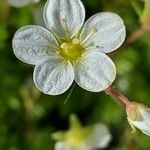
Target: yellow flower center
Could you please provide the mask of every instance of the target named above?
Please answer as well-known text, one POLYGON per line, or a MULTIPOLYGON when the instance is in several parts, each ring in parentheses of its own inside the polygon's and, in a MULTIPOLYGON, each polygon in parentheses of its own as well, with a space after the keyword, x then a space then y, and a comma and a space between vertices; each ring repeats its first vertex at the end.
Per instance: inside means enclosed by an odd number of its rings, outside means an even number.
POLYGON ((72 61, 70 62, 75 61, 80 57, 81 57, 82 54, 84 50, 83 46, 81 46, 78 39, 74 39, 71 41, 62 43, 60 46, 61 50, 60 50, 59 54, 65 58, 66 59, 72 61))
POLYGON ((69 145, 77 145, 85 141, 89 136, 91 132, 91 128, 86 128, 80 129, 82 128, 78 128, 70 130, 67 134, 67 138, 66 136, 67 140, 65 141, 67 141, 69 145))

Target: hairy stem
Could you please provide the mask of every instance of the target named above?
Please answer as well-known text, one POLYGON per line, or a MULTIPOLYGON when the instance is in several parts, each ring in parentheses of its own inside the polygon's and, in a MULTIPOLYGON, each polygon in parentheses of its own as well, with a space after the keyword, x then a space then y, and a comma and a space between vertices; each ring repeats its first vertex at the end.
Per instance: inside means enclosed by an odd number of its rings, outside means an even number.
POLYGON ((121 93, 113 86, 111 86, 109 87, 105 90, 105 92, 108 96, 109 95, 116 100, 118 101, 116 102, 118 102, 124 107, 128 106, 132 103, 127 99, 129 98, 126 97, 121 93))

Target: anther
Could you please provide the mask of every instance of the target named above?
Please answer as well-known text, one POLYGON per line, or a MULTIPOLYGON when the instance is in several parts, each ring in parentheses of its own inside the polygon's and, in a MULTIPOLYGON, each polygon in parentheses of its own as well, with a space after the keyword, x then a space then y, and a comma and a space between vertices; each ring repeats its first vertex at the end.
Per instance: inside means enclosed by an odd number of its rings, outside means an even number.
POLYGON ((75 38, 75 39, 72 40, 73 44, 79 44, 79 40, 75 38))
POLYGON ((93 27, 91 30, 91 32, 96 33, 97 31, 96 27, 93 27))
POLYGON ((60 20, 63 22, 65 22, 65 17, 60 17, 60 20))
POLYGON ((84 44, 93 34, 97 32, 97 31, 96 27, 95 27, 91 28, 91 29, 88 35, 87 36, 82 42, 84 44))
POLYGON ((60 47, 65 50, 66 49, 68 49, 68 44, 66 43, 62 43, 60 47))

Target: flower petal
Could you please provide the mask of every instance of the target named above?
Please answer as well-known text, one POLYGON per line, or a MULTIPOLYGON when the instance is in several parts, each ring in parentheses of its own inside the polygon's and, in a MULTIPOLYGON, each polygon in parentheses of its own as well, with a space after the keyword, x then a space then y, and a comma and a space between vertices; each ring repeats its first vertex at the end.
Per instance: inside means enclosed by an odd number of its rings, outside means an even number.
POLYGON ((85 17, 85 10, 83 5, 81 1, 79 0, 48 0, 45 6, 43 14, 46 26, 47 26, 47 28, 52 30, 55 31, 58 37, 63 39, 66 38, 70 38, 76 34, 79 31, 83 24, 85 17))
POLYGON ((127 120, 128 118, 129 123, 131 126, 133 130, 134 131, 135 131, 135 127, 139 129, 144 133, 150 136, 150 108, 147 108, 149 107, 142 105, 144 104, 140 104, 135 102, 130 102, 128 106, 127 104, 126 110, 127 116, 127 120))
POLYGON ((116 71, 115 66, 111 59, 105 54, 98 51, 90 51, 88 52, 83 54, 83 58, 79 59, 76 64, 75 67, 75 80, 78 84, 78 85, 87 90, 93 92, 99 92, 104 90, 110 86, 115 79, 116 75, 116 71))
POLYGON ((31 0, 8 0, 8 2, 11 6, 15 7, 19 7, 17 8, 22 7, 23 7, 31 3, 31 0))
POLYGON ((55 150, 68 150, 68 148, 66 146, 65 142, 57 142, 55 145, 55 150))
POLYGON ((125 39, 125 27, 122 19, 117 15, 113 13, 107 12, 103 12, 105 13, 99 13, 91 17, 85 24, 83 28, 80 36, 80 40, 88 47, 90 46, 94 46, 99 47, 100 51, 107 53, 113 51, 119 47, 120 47, 123 42, 125 39))
POLYGON ((32 3, 37 3, 41 0, 32 0, 32 3))
POLYGON ((112 138, 111 134, 110 134, 109 130, 106 125, 102 124, 99 123, 99 124, 94 125, 94 128, 91 136, 87 142, 93 149, 98 148, 106 148, 110 142, 112 138))
POLYGON ((146 123, 148 122, 146 120, 138 121, 133 121, 130 119, 128 119, 128 120, 130 124, 135 126, 135 127, 139 129, 144 133, 150 136, 150 125, 146 123))
POLYGON ((22 7, 23 7, 31 3, 36 3, 40 1, 41 0, 8 0, 8 2, 11 6, 15 7, 19 7, 17 8, 22 7))
POLYGON ((27 25, 18 30, 15 35, 13 39, 13 46, 14 54, 15 54, 17 58, 26 63, 31 64, 36 64, 40 61, 49 57, 50 54, 55 53, 55 47, 57 47, 57 43, 53 35, 49 31, 42 27, 34 25, 27 25))
POLYGON ((91 147, 88 147, 88 145, 81 143, 82 144, 77 144, 71 145, 73 144, 68 143, 68 141, 66 142, 57 142, 55 145, 55 150, 91 150, 91 147))
POLYGON ((74 72, 72 66, 69 62, 64 62, 61 58, 53 57, 52 58, 42 62, 42 63, 36 66, 34 72, 34 81, 36 85, 39 89, 40 90, 44 93, 50 95, 58 95, 64 93, 71 85, 73 81, 74 77, 74 72))

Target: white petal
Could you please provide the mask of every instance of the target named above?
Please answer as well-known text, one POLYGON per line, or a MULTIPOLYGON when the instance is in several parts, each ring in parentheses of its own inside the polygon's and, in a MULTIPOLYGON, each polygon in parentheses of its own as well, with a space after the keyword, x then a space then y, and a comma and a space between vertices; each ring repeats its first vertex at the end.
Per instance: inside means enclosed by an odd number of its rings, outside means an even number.
POLYGON ((99 92, 104 90, 110 86, 115 79, 116 75, 116 71, 115 66, 111 59, 105 54, 98 51, 90 51, 82 55, 84 57, 78 60, 76 65, 75 66, 75 80, 79 86, 89 91, 95 92, 99 92))
POLYGON ((68 148, 66 146, 65 142, 57 142, 55 145, 55 150, 68 150, 68 148))
POLYGON ((135 127, 139 129, 144 133, 150 136, 150 125, 145 122, 148 122, 144 120, 140 121, 135 121, 129 120, 135 127))
POLYGON ((41 0, 8 0, 8 2, 11 6, 15 7, 19 7, 17 8, 22 7, 23 7, 31 3, 36 3, 40 1, 41 0))
POLYGON ((11 6, 15 7, 19 7, 17 8, 22 7, 23 7, 31 3, 31 0, 8 0, 8 2, 11 6))
POLYGON ((117 15, 113 13, 107 12, 103 12, 105 13, 99 13, 91 17, 85 24, 81 33, 80 39, 83 43, 84 40, 86 47, 93 46, 99 47, 100 51, 107 53, 113 51, 119 47, 120 47, 123 42, 125 39, 125 27, 122 19, 117 15), (90 35, 92 36, 89 36, 90 35), (88 37, 90 38, 87 38, 88 37), (85 40, 86 39, 88 40, 85 40))
POLYGON ((57 142, 55 145, 55 150, 92 150, 91 147, 90 147, 87 145, 84 144, 86 143, 82 144, 84 143, 71 145, 70 143, 66 142, 57 142))
POLYGON ((140 112, 144 119, 148 121, 148 122, 150 126, 150 109, 148 108, 143 108, 138 110, 140 111, 140 112))
POLYGON ((40 61, 44 59, 48 58, 51 53, 55 53, 55 51, 54 47, 57 47, 57 43, 54 37, 49 31, 42 27, 33 25, 29 25, 23 27, 17 31, 13 39, 13 46, 14 54, 15 54, 17 58, 26 63, 33 64, 35 65, 36 64, 40 61))
POLYGON ((34 72, 34 81, 36 85, 39 89, 40 90, 44 93, 50 95, 58 95, 64 93, 71 85, 73 81, 74 77, 74 72, 72 66, 69 62, 65 62, 61 59, 54 57, 52 58, 47 60, 36 66, 34 72))
POLYGON ((84 21, 85 15, 85 10, 83 5, 81 1, 79 0, 48 0, 45 6, 43 14, 46 25, 48 29, 51 29, 56 32, 57 36, 63 39, 66 38, 70 38, 76 34, 82 26, 84 21))
POLYGON ((88 142, 88 144, 92 146, 94 150, 94 148, 103 148, 107 147, 110 142, 112 138, 111 134, 110 134, 109 130, 106 125, 102 124, 99 123, 99 124, 94 125, 94 128, 91 136, 88 142))
POLYGON ((33 3, 37 3, 41 0, 32 0, 33 3))

